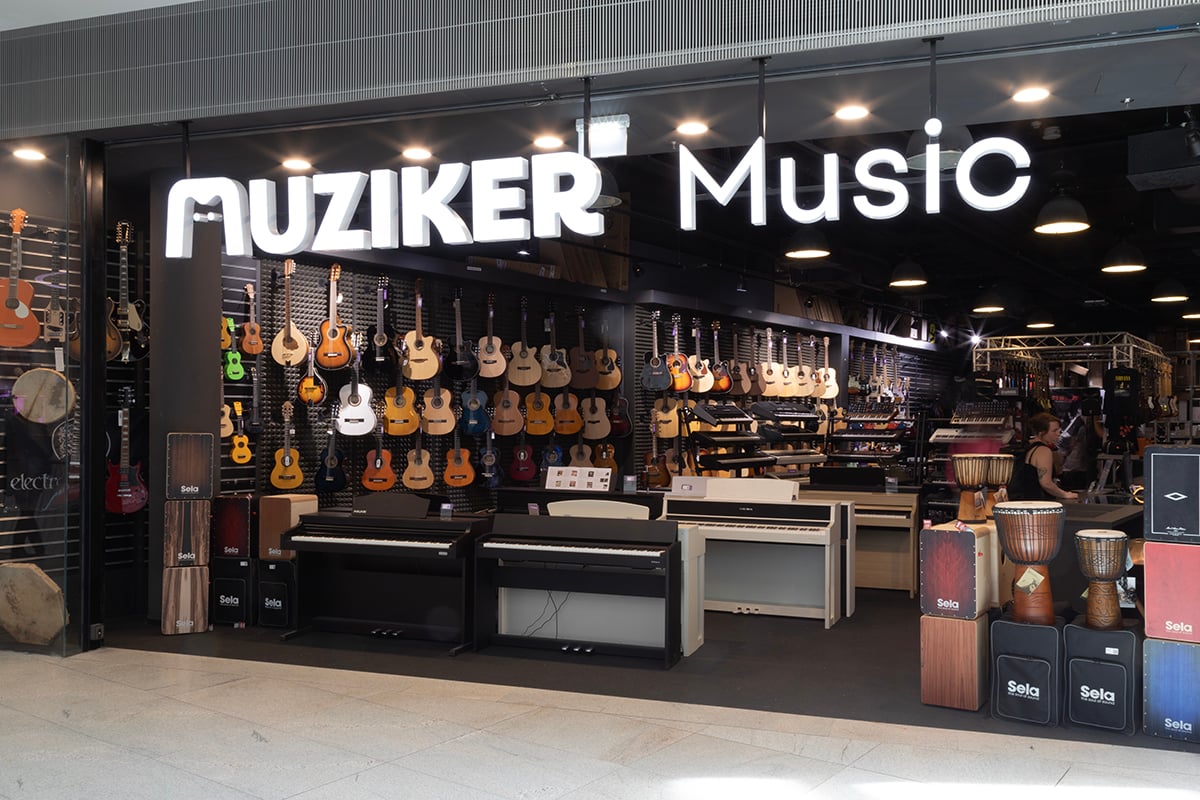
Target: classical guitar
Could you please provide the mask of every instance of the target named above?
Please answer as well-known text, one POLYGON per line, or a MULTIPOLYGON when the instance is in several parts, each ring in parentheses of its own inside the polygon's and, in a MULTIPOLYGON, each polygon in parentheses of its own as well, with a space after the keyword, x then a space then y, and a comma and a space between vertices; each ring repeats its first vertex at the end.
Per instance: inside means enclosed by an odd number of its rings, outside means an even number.
POLYGON ((489 431, 486 444, 480 453, 481 475, 489 488, 494 488, 500 484, 500 454, 495 445, 495 431, 489 431))
POLYGON ((474 436, 482 435, 490 428, 490 421, 486 410, 487 398, 485 393, 477 387, 477 380, 472 378, 467 389, 461 393, 460 398, 462 409, 462 417, 459 425, 466 434, 474 436))
POLYGON ((717 394, 721 395, 730 393, 733 384, 728 363, 720 359, 719 348, 719 338, 720 322, 714 320, 711 324, 714 354, 713 360, 710 369, 713 379, 713 384, 710 390, 710 394, 717 394))
POLYGON ((824 388, 822 395, 822 399, 836 399, 841 391, 837 381, 837 372, 835 368, 829 366, 829 337, 827 336, 822 338, 822 348, 824 365, 821 371, 821 375, 824 388))
POLYGON ((548 321, 550 336, 550 342, 542 347, 540 358, 542 373, 541 384, 547 388, 560 388, 567 385, 571 379, 571 373, 567 363, 567 357, 565 349, 558 347, 556 339, 556 315, 552 306, 548 312, 548 321))
POLYGON ((544 470, 554 467, 562 466, 563 461, 563 456, 562 449, 557 443, 556 435, 552 435, 550 441, 542 448, 540 468, 544 470))
POLYGON ((453 301, 455 324, 455 342, 450 354, 451 358, 445 362, 443 368, 448 379, 452 382, 464 382, 475 378, 479 373, 479 361, 471 350, 470 343, 465 340, 462 333, 461 308, 461 292, 456 290, 456 295, 453 301))
POLYGON ((320 323, 318 341, 316 347, 316 363, 325 369, 340 369, 350 364, 355 353, 349 342, 351 327, 341 323, 337 313, 338 295, 338 284, 341 272, 341 265, 336 263, 331 266, 329 277, 327 318, 320 323))
POLYGON ((440 356, 442 344, 431 336, 425 335, 423 329, 423 312, 422 281, 419 277, 415 282, 414 292, 416 305, 414 329, 406 333, 403 340, 407 353, 407 371, 406 376, 412 380, 426 380, 434 377, 441 370, 442 362, 440 356))
POLYGON ((512 385, 520 387, 532 386, 540 380, 542 375, 542 367, 538 361, 536 348, 530 346, 527 331, 527 313, 528 301, 524 296, 521 300, 521 340, 512 344, 510 360, 507 369, 508 380, 512 385))
POLYGON ((532 447, 526 442, 524 431, 520 435, 518 444, 513 447, 513 458, 509 466, 509 476, 512 480, 523 483, 533 481, 538 475, 538 469, 533 459, 532 447))
POLYGON ((503 343, 493 332, 494 320, 495 293, 489 293, 487 303, 487 334, 478 340, 479 377, 486 378, 496 378, 504 375, 507 369, 508 363, 503 351, 503 343))
POLYGON ((283 269, 284 279, 284 320, 282 328, 274 337, 271 347, 271 355, 273 360, 281 365, 286 366, 298 364, 310 350, 308 339, 302 333, 292 318, 291 295, 291 280, 296 268, 295 260, 289 258, 285 260, 283 269))
POLYGON ((392 466, 392 453, 383 447, 383 430, 381 424, 376 427, 375 435, 376 446, 366 454, 366 464, 361 476, 361 483, 367 489, 373 491, 388 491, 397 484, 397 476, 392 466))
POLYGON ((339 409, 334 419, 339 432, 347 436, 360 436, 369 434, 376 428, 377 418, 372 406, 372 390, 370 386, 360 381, 359 359, 355 359, 352 364, 352 374, 351 381, 339 390, 339 409))
POLYGON ((656 399, 653 405, 652 418, 659 437, 664 438, 674 438, 679 432, 679 401, 664 391, 660 397, 656 399))
POLYGON ((261 329, 259 324, 256 320, 256 301, 255 289, 253 283, 248 283, 243 287, 247 297, 248 313, 248 321, 241 325, 241 335, 239 345, 242 352, 248 355, 257 355, 263 352, 264 344, 261 337, 261 329))
POLYGON ((401 476, 401 481, 404 486, 415 491, 430 488, 434 482, 434 476, 430 463, 430 456, 428 451, 423 448, 422 435, 422 430, 418 426, 414 448, 408 451, 407 464, 401 476))
POLYGON ((9 277, 0 279, 0 290, 5 296, 3 305, 0 309, 0 347, 23 347, 32 344, 39 337, 40 329, 37 317, 32 314, 30 305, 34 296, 34 287, 32 283, 19 277, 22 267, 22 233, 28 214, 21 208, 11 210, 10 223, 12 229, 9 277))
POLYGON ((348 481, 344 466, 344 453, 337 448, 336 439, 337 429, 333 422, 337 412, 337 403, 331 406, 331 417, 327 432, 327 444, 322 459, 322 463, 316 474, 314 483, 316 491, 320 493, 329 493, 341 491, 347 486, 348 481))
POLYGON ((671 377, 670 387, 673 391, 680 392, 687 391, 691 388, 693 381, 692 376, 688 369, 687 358, 682 353, 679 346, 679 328, 681 321, 680 314, 673 314, 672 319, 673 352, 666 357, 667 369, 671 377))
POLYGON ((714 378, 710 370, 710 361, 701 357, 700 319, 697 317, 692 319, 695 350, 693 354, 688 356, 688 370, 692 377, 692 384, 690 388, 691 393, 703 394, 708 392, 713 388, 714 378))
POLYGON ((602 391, 609 391, 615 389, 620 385, 622 378, 622 373, 618 363, 618 356, 615 350, 610 347, 607 340, 608 328, 606 320, 601 327, 601 347, 594 352, 594 368, 597 375, 596 388, 602 391))
MULTIPOLYGON (((240 381, 245 375, 245 369, 241 361, 241 353, 231 348, 223 352, 224 370, 225 379, 232 381, 240 381)), ((232 317, 225 317, 226 329, 230 337, 231 345, 233 333, 236 329, 232 317)))
POLYGON ((654 392, 670 388, 672 381, 671 375, 668 371, 665 361, 659 353, 658 340, 658 333, 660 312, 656 310, 651 313, 652 341, 652 351, 646 355, 646 362, 642 368, 639 379, 643 388, 649 391, 654 392))
POLYGON ((577 396, 565 388, 554 398, 554 429, 557 434, 568 436, 575 435, 582 430, 583 422, 579 409, 579 401, 577 396))
POLYGON ((234 401, 233 406, 235 426, 236 430, 231 439, 231 447, 230 458, 236 464, 246 464, 252 459, 252 452, 249 446, 249 439, 245 431, 243 415, 243 406, 241 401, 234 401))
POLYGON ((571 348, 569 355, 569 364, 571 372, 570 386, 575 389, 589 389, 597 386, 598 378, 596 358, 593 352, 585 349, 585 327, 584 310, 581 306, 577 309, 578 329, 578 345, 571 348))
POLYGON ((615 459, 615 446, 608 442, 603 442, 595 447, 594 459, 593 463, 596 468, 610 468, 615 476, 619 471, 619 465, 615 459))
POLYGON ((129 298, 129 246, 132 239, 132 230, 129 222, 123 221, 117 223, 115 236, 119 253, 118 300, 116 308, 116 324, 122 340, 120 358, 122 362, 127 363, 147 357, 149 348, 149 336, 143 316, 145 309, 143 301, 131 302, 129 298))
POLYGON ((427 435, 443 435, 451 433, 457 424, 457 420, 452 408, 452 395, 450 390, 441 385, 441 372, 434 374, 432 386, 424 392, 424 400, 421 415, 421 427, 427 435))
POLYGON ((315 371, 314 364, 315 350, 307 347, 307 372, 298 383, 297 392, 298 399, 307 406, 312 407, 318 406, 323 403, 328 391, 327 383, 321 375, 315 371))
POLYGON ((118 464, 109 463, 105 489, 105 507, 108 512, 116 514, 131 514, 145 507, 148 501, 148 491, 141 474, 141 462, 131 463, 130 452, 130 410, 134 402, 132 386, 120 389, 120 395, 122 406, 118 413, 120 428, 120 452, 118 464))
POLYGON ((283 429, 283 446, 276 450, 274 466, 270 475, 270 483, 278 489, 288 490, 296 488, 305 480, 299 464, 299 454, 297 449, 292 446, 292 436, 296 433, 292 424, 293 406, 290 401, 285 401, 282 405, 283 429))
POLYGON ((401 356, 401 360, 395 364, 395 383, 385 391, 384 427, 386 433, 392 436, 408 436, 418 429, 420 419, 415 408, 415 395, 412 389, 404 385, 403 370, 403 360, 406 356, 401 356))
POLYGON ((493 429, 497 435, 506 436, 511 436, 522 432, 524 428, 524 419, 519 408, 520 397, 511 387, 506 373, 502 388, 493 395, 494 417, 491 424, 493 429))
POLYGON ((456 427, 454 434, 453 448, 446 452, 446 466, 443 473, 444 483, 449 486, 459 488, 468 486, 474 482, 476 475, 470 459, 471 455, 469 450, 461 446, 459 431, 456 427))
POLYGON ((733 361, 730 366, 729 373, 731 380, 729 393, 735 396, 743 396, 751 393, 751 384, 752 368, 750 364, 742 360, 740 356, 740 338, 738 326, 734 325, 732 333, 733 351, 733 361))
POLYGON ((607 438, 612 433, 612 426, 607 413, 606 402, 603 398, 597 396, 596 389, 593 387, 588 398, 580 401, 580 408, 583 421, 583 428, 582 435, 584 439, 594 441, 607 438))
POLYGON ((389 283, 386 277, 380 276, 378 280, 376 294, 375 322, 368 328, 367 335, 371 356, 365 360, 365 366, 372 369, 381 369, 397 356, 397 351, 393 346, 394 332, 387 319, 389 283))
POLYGON ((780 396, 780 387, 779 380, 781 368, 780 364, 773 361, 773 344, 774 340, 772 327, 766 329, 766 360, 760 363, 758 369, 759 375, 762 379, 761 395, 769 397, 780 396))
POLYGON ((670 486, 671 478, 664 455, 659 454, 657 448, 658 433, 652 421, 651 428, 651 450, 645 454, 645 467, 644 472, 646 479, 647 488, 658 488, 670 486))
POLYGON ((555 423, 552 411, 549 395, 542 391, 540 380, 535 386, 535 390, 527 395, 524 400, 525 418, 524 430, 529 434, 535 436, 547 435, 553 432, 555 423))
POLYGON ((567 466, 572 467, 592 467, 593 465, 591 460, 592 454, 591 446, 584 444, 581 435, 576 444, 572 445, 568 452, 569 457, 567 466))

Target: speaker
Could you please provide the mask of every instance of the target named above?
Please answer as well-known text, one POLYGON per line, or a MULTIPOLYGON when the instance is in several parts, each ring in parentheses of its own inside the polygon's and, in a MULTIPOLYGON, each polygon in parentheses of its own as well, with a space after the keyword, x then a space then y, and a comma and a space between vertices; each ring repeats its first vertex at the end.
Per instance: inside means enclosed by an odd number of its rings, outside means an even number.
POLYGON ((210 561, 211 501, 201 500, 164 500, 164 567, 191 566, 206 566, 210 561))
POLYGON ((923 614, 972 620, 991 608, 994 593, 995 545, 995 530, 993 524, 981 523, 968 526, 956 522, 921 530, 919 538, 920 564, 920 606, 923 614))
POLYGON ((1143 661, 1143 726, 1146 734, 1200 743, 1200 645, 1195 644, 1147 639, 1144 644, 1143 661))
POLYGON ((318 511, 318 497, 314 494, 281 494, 264 496, 259 500, 258 511, 258 558, 266 560, 294 560, 295 552, 291 550, 283 550, 280 545, 281 535, 299 524, 301 514, 314 513, 318 511))
POLYGON ((258 517, 258 495, 250 493, 238 494, 220 495, 213 499, 212 518, 212 556, 217 557, 228 557, 249 558, 255 554, 258 517))
POLYGON ((1154 445, 1146 448, 1143 457, 1146 490, 1143 523, 1144 536, 1148 541, 1200 544, 1200 446, 1166 446, 1154 445))
POLYGON ((1196 643, 1200 641, 1200 547, 1149 541, 1145 543, 1144 564, 1145 630, 1148 637, 1196 643))
POLYGON ((295 628, 296 616, 296 575, 294 562, 286 561, 261 561, 259 565, 258 580, 257 624, 266 627, 295 628))
POLYGON ((986 615, 971 619, 924 615, 920 620, 921 702, 925 704, 976 711, 986 702, 988 687, 988 619, 986 615))
POLYGON ((1062 653, 1060 627, 998 620, 991 625, 991 644, 993 664, 991 710, 993 717, 1045 725, 1058 725, 1061 707, 1062 653))
POLYGON ((232 625, 242 628, 251 622, 253 604, 254 574, 254 562, 247 558, 214 558, 212 564, 212 622, 232 625))
POLYGON ((209 584, 209 566, 173 567, 163 569, 163 585, 161 619, 161 632, 166 635, 199 633, 208 631, 209 584))
POLYGON ((1098 630, 1072 624, 1063 628, 1064 650, 1067 665, 1066 718, 1070 723, 1119 731, 1132 736, 1137 729, 1137 705, 1140 698, 1140 677, 1139 638, 1134 630, 1098 630))

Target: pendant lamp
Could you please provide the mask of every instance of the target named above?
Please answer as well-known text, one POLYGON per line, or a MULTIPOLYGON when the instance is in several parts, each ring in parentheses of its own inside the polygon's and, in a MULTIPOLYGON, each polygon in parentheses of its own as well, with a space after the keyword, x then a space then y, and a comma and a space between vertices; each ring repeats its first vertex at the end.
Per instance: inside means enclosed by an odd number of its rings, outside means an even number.
MULTIPOLYGON (((601 186, 599 195, 591 207, 594 210, 603 210, 619 206, 622 202, 616 181, 611 172, 604 165, 597 165, 601 175, 601 186)), ((589 76, 582 79, 584 83, 584 100, 583 153, 587 158, 591 158, 590 129, 592 124, 591 103, 591 88, 592 78, 589 76)))
POLYGON ((894 269, 889 284, 892 288, 911 288, 927 285, 927 277, 922 267, 916 262, 910 258, 904 258, 894 269))
POLYGON ((929 119, 924 130, 916 130, 910 138, 905 154, 906 162, 912 170, 926 170, 926 144, 936 144, 940 146, 938 170, 954 169, 961 159, 963 152, 973 144, 973 139, 968 129, 964 126, 943 126, 937 116, 936 48, 936 44, 943 37, 933 37, 922 40, 930 45, 930 70, 929 119))
POLYGON ((817 229, 806 226, 788 239, 785 245, 785 256, 791 259, 813 259, 826 257, 830 255, 828 244, 823 234, 817 229))
POLYGON ((997 291, 993 288, 984 291, 975 301, 972 308, 972 313, 985 314, 999 313, 1005 310, 1005 306, 997 291))
POLYGON ((1177 280, 1171 279, 1167 279, 1157 285, 1151 298, 1151 301, 1157 303, 1167 303, 1186 302, 1189 298, 1187 291, 1177 280))
POLYGON ((1030 314, 1026 324, 1026 328, 1031 329, 1046 329, 1053 328, 1055 324, 1052 316, 1045 309, 1038 309, 1030 314))
POLYGON ((1067 188, 1074 183, 1075 177, 1072 172, 1061 166, 1052 174, 1052 180, 1057 192, 1040 210, 1033 230, 1039 234, 1058 235, 1077 233, 1089 229, 1090 223, 1086 210, 1080 201, 1067 193, 1067 188))
POLYGON ((1101 271, 1108 273, 1127 273, 1143 271, 1147 268, 1145 259, 1141 251, 1126 239, 1123 239, 1106 253, 1102 262, 1101 271))

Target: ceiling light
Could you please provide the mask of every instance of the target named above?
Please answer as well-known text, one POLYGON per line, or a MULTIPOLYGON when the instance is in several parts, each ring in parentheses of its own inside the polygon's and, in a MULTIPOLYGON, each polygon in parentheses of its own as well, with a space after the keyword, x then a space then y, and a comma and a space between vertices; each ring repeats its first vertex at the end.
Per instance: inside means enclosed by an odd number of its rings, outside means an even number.
POLYGON ((289 158, 280 163, 286 169, 296 171, 302 171, 311 169, 312 167, 310 162, 301 158, 289 158))
POLYGON ((1168 279, 1159 284, 1156 288, 1151 298, 1151 302, 1162 303, 1186 302, 1189 298, 1186 289, 1177 281, 1173 279, 1168 279))
POLYGON ((857 120, 862 119, 869 115, 868 109, 859 105, 848 105, 837 109, 835 112, 835 117, 842 120, 857 120))
POLYGON ((905 258, 894 269, 888 286, 898 288, 907 288, 923 286, 927 284, 927 277, 922 267, 910 258, 905 258))
POLYGON ((829 256, 831 252, 824 236, 817 228, 805 227, 798 231, 786 241, 784 253, 786 257, 799 260, 823 258, 829 256))
POLYGON ((1047 202, 1039 212, 1034 229, 1037 233, 1054 235, 1076 233, 1089 229, 1090 225, 1086 211, 1080 202, 1060 189, 1060 194, 1047 202))
POLYGON ((994 288, 983 292, 975 302, 972 309, 973 313, 984 314, 990 314, 1002 312, 1005 308, 1003 301, 994 288))
POLYGON ((1187 341, 1188 344, 1200 344, 1200 338, 1189 338, 1187 341))
POLYGON ((943 339, 948 339, 950 336, 950 332, 947 328, 942 328, 937 331, 938 336, 943 339))
POLYGON ((1129 273, 1143 271, 1147 268, 1144 257, 1139 249, 1134 246, 1127 239, 1123 239, 1107 252, 1102 262, 1101 271, 1109 273, 1129 273))
POLYGON ((744 275, 739 275, 738 282, 737 281, 736 291, 740 293, 744 293, 748 291, 747 288, 745 277, 744 275))
POLYGON ((1182 319, 1191 320, 1200 319, 1200 312, 1187 312, 1182 315, 1182 319))
POLYGON ((409 160, 418 161, 426 160, 432 157, 432 152, 425 147, 417 146, 413 146, 404 149, 400 155, 409 160))
POLYGON ((709 130, 708 126, 704 123, 700 121, 693 120, 681 123, 675 130, 680 134, 690 136, 699 135, 705 133, 709 130))
POLYGON ((1050 94, 1048 90, 1042 87, 1026 87, 1017 91, 1012 97, 1015 102, 1022 103, 1028 103, 1039 102, 1047 98, 1050 94))
POLYGON ((982 338, 977 334, 972 334, 970 337, 970 343, 973 345, 977 345, 981 344, 982 338))
POLYGON ((1055 326, 1054 320, 1050 314, 1043 309, 1039 309, 1031 313, 1026 323, 1027 329, 1047 329, 1055 326))
POLYGON ((964 151, 972 145, 973 139, 969 131, 964 126, 953 126, 944 129, 937 115, 936 44, 942 37, 933 37, 922 40, 930 45, 930 56, 929 114, 923 131, 915 131, 911 137, 905 155, 906 162, 912 170, 926 170, 926 144, 938 144, 940 148, 938 170, 953 169, 958 163, 964 151))
POLYGON ((539 136, 534 139, 533 143, 537 148, 550 150, 559 148, 564 145, 563 139, 556 135, 548 134, 539 136))
POLYGON ((37 161, 44 160, 46 157, 44 153, 38 150, 31 148, 20 148, 13 151, 13 155, 17 158, 29 161, 37 161))
MULTIPOLYGON (((593 157, 592 138, 597 129, 591 114, 591 87, 592 79, 589 75, 582 79, 584 83, 583 112, 582 127, 580 131, 580 121, 577 119, 577 129, 581 134, 580 142, 582 155, 588 158, 593 157)), ((615 178, 609 170, 601 165, 597 165, 601 176, 601 184, 598 196, 590 208, 603 210, 620 205, 622 201, 615 178)), ((628 124, 628 116, 626 119, 626 128, 628 124)))

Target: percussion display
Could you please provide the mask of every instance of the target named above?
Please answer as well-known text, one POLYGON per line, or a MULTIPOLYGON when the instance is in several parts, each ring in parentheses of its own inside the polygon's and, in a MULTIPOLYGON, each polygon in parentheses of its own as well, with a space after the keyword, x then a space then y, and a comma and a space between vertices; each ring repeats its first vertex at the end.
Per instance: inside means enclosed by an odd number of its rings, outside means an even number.
POLYGON ((1049 725, 1057 725, 1062 705, 1063 663, 1061 631, 1055 626, 1022 624, 1001 619, 993 622, 990 630, 992 671, 991 713, 993 717, 1049 725))
POLYGON ((1054 625, 1053 601, 1047 565, 1058 555, 1065 525, 1065 510, 1062 504, 1049 501, 1011 501, 997 504, 994 508, 995 523, 1001 548, 1009 560, 1027 568, 1019 571, 1013 589, 1013 619, 1019 622, 1047 625, 1054 625))
POLYGON ((985 502, 985 512, 987 519, 994 519, 993 509, 996 503, 1008 501, 1007 487, 1011 480, 1014 468, 1014 457, 1010 454, 992 454, 989 459, 986 485, 988 490, 985 502))
POLYGON ((1121 628, 1121 615, 1115 582, 1125 573, 1128 541, 1126 534, 1120 531, 1103 529, 1085 529, 1075 533, 1075 544, 1080 570, 1089 581, 1087 599, 1086 626, 1100 631, 1121 628))
POLYGON ((1148 637, 1185 642, 1200 643, 1200 579, 1200 546, 1149 541, 1144 545, 1145 632, 1148 637))
POLYGON ((983 491, 986 486, 991 455, 978 454, 955 454, 951 456, 954 478, 960 492, 958 519, 963 522, 982 522, 986 520, 983 491))
POLYGON ((1145 493, 1144 534, 1147 540, 1179 543, 1200 544, 1200 446, 1155 446, 1146 447, 1144 455, 1146 489, 1145 493))
POLYGON ((1126 629, 1102 631, 1070 624, 1063 629, 1063 636, 1066 665, 1066 716, 1070 723, 1119 731, 1131 736, 1137 731, 1137 709, 1140 699, 1140 668, 1139 637, 1135 631, 1126 629))
POLYGON ((1147 638, 1144 643, 1143 656, 1143 728, 1149 735, 1200 742, 1200 645, 1196 644, 1167 641, 1147 638))
POLYGON ((994 526, 987 523, 968 525, 957 523, 946 523, 921 530, 919 537, 920 573, 920 606, 923 614, 964 619, 975 619, 986 612, 997 596, 995 589, 995 545, 994 526))
POLYGON ((988 618, 984 614, 974 619, 957 619, 940 616, 923 615, 920 624, 921 702, 925 704, 976 711, 986 702, 988 690, 989 661, 988 652, 988 618))

